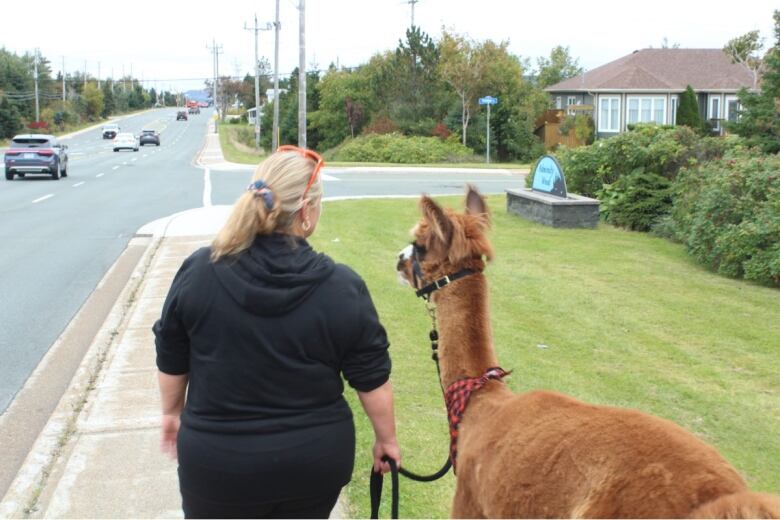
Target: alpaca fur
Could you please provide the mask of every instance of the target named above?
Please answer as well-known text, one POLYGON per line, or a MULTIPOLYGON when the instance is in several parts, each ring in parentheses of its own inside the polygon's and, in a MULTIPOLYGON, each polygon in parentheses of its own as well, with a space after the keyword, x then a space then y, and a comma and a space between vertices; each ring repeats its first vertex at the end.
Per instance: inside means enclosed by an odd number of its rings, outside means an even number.
MULTIPOLYGON (((725 518, 780 518, 780 498, 749 491, 740 475, 715 449, 672 422, 633 410, 591 405, 559 393, 539 390, 515 395, 503 382, 491 381, 472 396, 460 426, 456 489, 451 513, 454 518, 569 518, 650 518, 716 517, 725 518)), ((487 368, 499 365, 493 346, 488 311, 488 287, 482 271, 493 253, 486 234, 490 226, 489 212, 480 194, 470 185, 467 192, 465 215, 442 208, 427 196, 421 199, 422 218, 413 231, 416 243, 426 249, 420 265, 427 282, 468 267, 478 271, 431 294, 437 309, 442 383, 446 386, 461 378, 481 376, 487 368)), ((411 285, 411 260, 402 254, 398 263, 398 271, 411 285)))

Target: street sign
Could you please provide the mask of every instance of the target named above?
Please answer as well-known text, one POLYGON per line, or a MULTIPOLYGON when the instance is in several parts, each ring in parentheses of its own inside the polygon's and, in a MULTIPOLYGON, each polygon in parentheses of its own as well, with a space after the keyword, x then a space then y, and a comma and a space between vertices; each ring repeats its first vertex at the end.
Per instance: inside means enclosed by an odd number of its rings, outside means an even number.
POLYGON ((492 105, 497 104, 498 100, 497 98, 490 96, 484 96, 486 97, 479 98, 479 104, 482 105, 492 105))

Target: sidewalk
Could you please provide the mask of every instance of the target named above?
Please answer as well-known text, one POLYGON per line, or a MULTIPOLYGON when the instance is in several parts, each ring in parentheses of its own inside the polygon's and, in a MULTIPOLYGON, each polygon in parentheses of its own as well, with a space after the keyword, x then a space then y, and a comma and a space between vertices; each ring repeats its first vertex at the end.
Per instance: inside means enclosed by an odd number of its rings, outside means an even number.
POLYGON ((194 161, 196 165, 214 170, 237 170, 254 171, 257 165, 244 164, 229 162, 224 158, 219 139, 219 135, 217 132, 216 119, 212 118, 209 122, 208 129, 204 146, 194 161))

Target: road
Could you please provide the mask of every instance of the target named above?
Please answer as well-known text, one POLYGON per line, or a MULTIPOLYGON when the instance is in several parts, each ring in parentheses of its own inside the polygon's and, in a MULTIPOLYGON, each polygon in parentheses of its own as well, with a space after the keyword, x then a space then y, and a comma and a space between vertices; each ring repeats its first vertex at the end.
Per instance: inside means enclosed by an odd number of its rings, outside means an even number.
MULTIPOLYGON (((36 366, 126 247, 138 229, 148 222, 185 210, 208 204, 232 204, 248 184, 252 172, 245 169, 209 171, 211 194, 204 197, 205 171, 193 163, 204 142, 210 111, 204 111, 185 122, 175 120, 176 109, 158 109, 126 118, 120 122, 122 130, 137 133, 143 128, 153 128, 161 132, 161 147, 143 147, 139 152, 113 152, 109 141, 102 139, 98 128, 62 141, 69 146, 69 176, 56 182, 42 176, 0 182, 0 268, 3 274, 0 283, 0 412, 5 411, 36 366)), ((326 167, 323 171, 326 197, 341 197, 462 193, 465 182, 473 182, 485 193, 503 193, 504 189, 521 185, 520 177, 503 173, 470 173, 454 171, 426 171, 421 169, 365 170, 326 167)))

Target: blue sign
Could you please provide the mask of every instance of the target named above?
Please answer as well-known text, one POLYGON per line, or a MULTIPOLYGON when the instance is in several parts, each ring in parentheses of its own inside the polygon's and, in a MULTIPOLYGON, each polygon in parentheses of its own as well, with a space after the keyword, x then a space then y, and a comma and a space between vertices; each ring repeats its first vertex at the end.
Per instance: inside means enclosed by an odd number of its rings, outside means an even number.
POLYGON ((479 98, 479 104, 482 105, 493 105, 497 104, 498 100, 497 98, 490 96, 484 96, 486 97, 479 98))
POLYGON ((538 162, 534 171, 532 190, 547 193, 558 197, 567 198, 567 193, 563 171, 560 165, 554 157, 545 155, 538 162))

